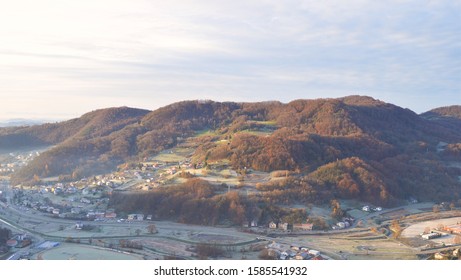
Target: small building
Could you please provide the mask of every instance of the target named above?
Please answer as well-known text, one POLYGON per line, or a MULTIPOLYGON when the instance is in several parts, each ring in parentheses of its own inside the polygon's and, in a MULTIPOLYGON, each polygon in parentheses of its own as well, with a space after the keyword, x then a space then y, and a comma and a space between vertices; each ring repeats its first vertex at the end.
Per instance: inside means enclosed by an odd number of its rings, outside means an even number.
POLYGON ((93 211, 89 211, 86 216, 88 219, 94 219, 95 217, 95 212, 93 211))
POLYGON ((63 191, 61 187, 58 187, 54 189, 53 193, 56 195, 62 194, 63 192, 63 191))
POLYGON ((344 222, 339 222, 338 221, 337 226, 339 229, 343 229, 347 227, 346 226, 344 222))
POLYGON ((421 237, 426 240, 428 240, 438 238, 442 236, 442 234, 437 232, 432 232, 428 234, 423 234, 421 237))
POLYGON ((307 252, 311 255, 315 257, 320 256, 320 252, 316 250, 310 250, 307 252))
POLYGON ((272 229, 277 229, 277 223, 273 222, 270 222, 269 224, 269 228, 272 229))
POLYGON ((114 212, 110 212, 105 214, 105 218, 110 219, 115 219, 117 216, 118 215, 114 212))
POLYGON ((304 223, 300 224, 294 224, 293 227, 294 231, 295 230, 312 231, 313 229, 313 223, 304 223))
POLYGON ((127 220, 131 221, 134 220, 135 220, 137 215, 135 214, 129 214, 127 218, 127 220))
POLYGON ((452 233, 461 234, 461 224, 457 223, 459 224, 447 226, 445 230, 452 233))
POLYGON ((293 224, 286 223, 282 223, 281 225, 280 223, 280 228, 285 231, 288 231, 293 230, 293 224))
POLYGON ((248 220, 244 220, 242 224, 242 227, 246 228, 253 227, 258 227, 258 221, 255 219, 250 221, 248 220))
POLYGON ((96 211, 94 217, 95 215, 95 219, 104 219, 105 215, 105 212, 100 211, 96 211))
POLYGON ((296 245, 291 245, 290 248, 291 250, 298 251, 300 250, 300 247, 296 245))
POLYGON ((369 212, 370 212, 370 206, 367 205, 362 207, 362 211, 369 212))
POLYGON ((435 260, 445 260, 449 259, 449 256, 448 255, 444 253, 439 252, 435 254, 434 257, 435 260))
POLYGON ((6 244, 8 247, 15 247, 18 243, 19 242, 15 239, 11 239, 7 241, 6 244))
POLYGON ((418 200, 416 198, 410 197, 408 201, 410 202, 408 203, 414 204, 418 203, 418 200))
POLYGON ((83 203, 89 204, 92 202, 87 198, 81 198, 80 202, 81 201, 83 203))
POLYGON ((71 187, 67 188, 66 192, 72 194, 76 193, 77 192, 77 188, 75 187, 71 187))

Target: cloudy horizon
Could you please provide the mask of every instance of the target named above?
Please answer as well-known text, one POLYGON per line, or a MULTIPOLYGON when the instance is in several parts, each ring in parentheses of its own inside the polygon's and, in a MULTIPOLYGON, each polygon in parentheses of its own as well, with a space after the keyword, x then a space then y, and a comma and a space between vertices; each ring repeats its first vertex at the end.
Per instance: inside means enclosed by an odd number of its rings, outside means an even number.
POLYGON ((332 98, 358 94, 370 96, 420 113, 436 107, 461 104, 461 19, 461 1, 440 1, 400 0, 380 1, 355 0, 346 2, 338 0, 321 1, 275 0, 253 1, 155 1, 133 0, 94 1, 44 0, 39 2, 30 0, 0 1, 0 35, 2 39, 0 46, 0 119, 22 118, 69 119, 99 108, 126 106, 152 110, 181 100, 204 99, 223 101, 249 102, 271 100, 286 102, 297 99, 332 98))

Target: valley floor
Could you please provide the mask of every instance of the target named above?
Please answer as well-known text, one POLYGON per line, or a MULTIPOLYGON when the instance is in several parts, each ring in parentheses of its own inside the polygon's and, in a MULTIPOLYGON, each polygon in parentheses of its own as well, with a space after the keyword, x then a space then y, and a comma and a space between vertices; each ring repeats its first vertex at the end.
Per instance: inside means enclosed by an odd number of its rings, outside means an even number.
POLYGON ((423 240, 419 236, 425 227, 434 227, 440 223, 455 224, 461 220, 461 211, 444 211, 436 214, 430 211, 418 211, 414 209, 427 209, 428 204, 417 204, 363 216, 361 226, 355 225, 349 229, 324 232, 299 232, 287 233, 260 228, 211 227, 181 224, 167 221, 135 221, 131 222, 103 221, 84 222, 92 225, 93 230, 87 231, 75 229, 75 220, 57 219, 44 214, 27 212, 10 205, 2 203, 0 213, 2 227, 7 227, 18 233, 25 233, 33 238, 33 245, 11 252, 32 259, 162 259, 166 258, 183 259, 211 258, 224 259, 259 259, 262 251, 266 249, 282 252, 300 250, 301 247, 319 251, 324 259, 403 259, 407 260, 424 258, 432 253, 453 245, 461 246, 461 244, 442 244, 423 240), (399 217, 406 226, 399 239, 392 238, 389 226, 396 213, 406 213, 405 218, 399 217), (199 256, 198 247, 204 244, 221 248, 219 255, 199 256), (38 248, 45 241, 59 242, 60 246, 49 248, 38 248), (148 226, 154 223, 157 231, 153 234, 149 233, 148 226), (409 238, 418 239, 418 243, 407 242, 409 238))

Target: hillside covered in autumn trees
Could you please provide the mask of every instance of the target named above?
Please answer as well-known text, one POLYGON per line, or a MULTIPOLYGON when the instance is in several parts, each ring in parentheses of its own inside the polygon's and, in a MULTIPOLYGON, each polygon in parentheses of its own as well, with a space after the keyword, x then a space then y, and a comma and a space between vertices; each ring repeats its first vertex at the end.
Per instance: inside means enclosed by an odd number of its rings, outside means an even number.
MULTIPOLYGON (((445 163, 452 161, 461 161, 461 106, 456 106, 438 109, 419 115, 409 110, 368 97, 360 96, 350 96, 336 99, 296 100, 286 104, 275 102, 243 103, 202 101, 186 101, 173 104, 153 111, 148 111, 123 107, 99 110, 86 114, 80 118, 64 122, 27 127, 0 128, 0 148, 4 150, 28 147, 53 146, 15 174, 11 179, 15 183, 31 182, 36 177, 61 176, 76 179, 113 170, 120 164, 154 155, 165 149, 171 148, 196 135, 198 131, 209 130, 215 133, 201 142, 194 155, 194 159, 206 161, 228 160, 233 169, 242 170, 248 168, 261 171, 290 170, 290 176, 277 183, 268 182, 257 187, 263 194, 258 201, 284 204, 297 202, 328 203, 331 199, 350 198, 388 205, 394 204, 411 196, 421 200, 454 200, 461 197, 460 170, 445 163), (447 143, 443 151, 437 151, 439 143, 447 143), (266 133, 251 133, 255 131, 266 133)), ((183 206, 173 209, 180 220, 208 219, 207 224, 219 219, 219 213, 233 211, 238 214, 232 215, 235 222, 242 220, 246 213, 263 211, 254 207, 250 200, 215 194, 212 186, 204 185, 197 193, 196 183, 191 185, 153 192, 146 197, 153 202, 142 207, 158 207, 165 201, 158 197, 170 197, 183 206), (190 209, 204 207, 220 212, 208 217, 188 217, 190 209)))

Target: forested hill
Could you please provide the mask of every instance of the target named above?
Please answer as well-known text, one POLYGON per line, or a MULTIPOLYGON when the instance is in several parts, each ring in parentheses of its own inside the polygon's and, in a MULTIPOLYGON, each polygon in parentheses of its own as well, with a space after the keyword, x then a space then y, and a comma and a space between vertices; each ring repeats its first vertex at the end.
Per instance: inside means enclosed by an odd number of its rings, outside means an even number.
POLYGON ((376 201, 388 202, 409 196, 440 198, 458 196, 460 188, 458 180, 459 170, 447 167, 444 162, 456 156, 456 152, 437 152, 436 146, 442 141, 454 147, 461 142, 461 125, 456 122, 446 122, 428 114, 419 115, 409 110, 360 95, 334 99, 296 100, 286 104, 275 102, 244 103, 201 101, 186 101, 173 104, 151 112, 127 108, 115 108, 91 112, 79 118, 65 122, 24 128, 0 129, 0 144, 2 148, 11 148, 20 145, 56 145, 42 154, 14 175, 12 179, 16 183, 29 181, 34 177, 65 175, 77 178, 115 169, 119 164, 154 155, 161 151, 175 146, 196 135, 198 131, 211 130, 215 136, 201 142, 193 158, 210 161, 228 160, 234 169, 250 168, 263 171, 290 170, 296 173, 290 184, 298 189, 290 195, 301 198, 309 196, 324 199, 335 197, 345 197, 372 198, 376 201), (224 141, 228 145, 220 145, 224 141))
POLYGON ((439 117, 456 118, 461 120, 461 106, 459 105, 452 105, 454 106, 450 106, 437 108, 423 114, 422 116, 427 117, 439 117))
POLYGON ((454 105, 454 106, 443 107, 434 109, 421 115, 423 117, 439 124, 440 125, 456 130, 461 126, 461 106, 454 105))
POLYGON ((0 128, 0 147, 4 149, 14 149, 58 144, 68 140, 87 140, 93 138, 102 137, 139 121, 142 117, 146 115, 149 111, 124 107, 119 108, 111 108, 98 110, 85 114, 79 118, 57 123, 48 123, 40 125, 2 128, 0 128))

